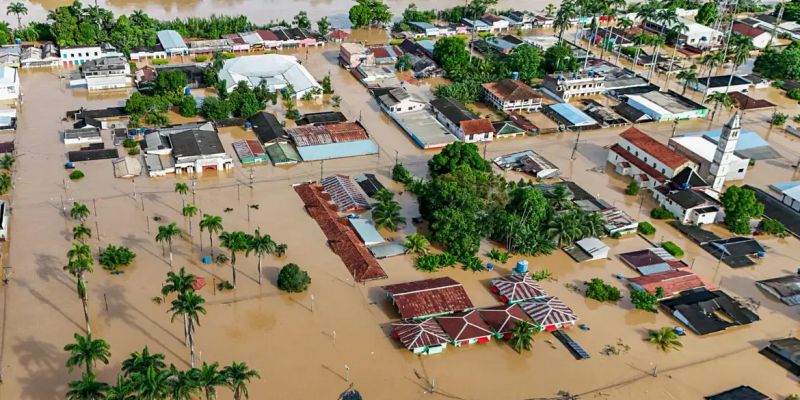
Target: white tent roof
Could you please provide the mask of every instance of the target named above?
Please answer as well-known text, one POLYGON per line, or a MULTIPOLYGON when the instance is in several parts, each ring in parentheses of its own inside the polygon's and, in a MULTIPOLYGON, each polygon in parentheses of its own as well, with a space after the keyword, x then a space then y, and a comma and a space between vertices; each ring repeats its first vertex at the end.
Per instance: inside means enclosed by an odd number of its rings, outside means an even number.
POLYGON ((256 86, 264 80, 271 90, 279 90, 291 84, 298 96, 311 88, 320 86, 311 74, 302 66, 298 63, 296 58, 292 56, 272 54, 240 57, 227 60, 219 73, 219 79, 225 79, 229 92, 241 81, 246 81, 250 87, 256 86))

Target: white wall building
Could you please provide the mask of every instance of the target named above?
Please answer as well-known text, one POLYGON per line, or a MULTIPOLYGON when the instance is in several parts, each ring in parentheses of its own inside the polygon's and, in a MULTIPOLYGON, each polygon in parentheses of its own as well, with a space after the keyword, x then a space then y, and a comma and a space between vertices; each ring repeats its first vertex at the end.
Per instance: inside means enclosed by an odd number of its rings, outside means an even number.
MULTIPOLYGON (((698 175, 707 177, 710 176, 710 171, 717 146, 712 142, 700 136, 684 136, 670 139, 669 146, 678 152, 684 155, 698 165, 698 175)), ((730 155, 730 162, 727 175, 725 177, 726 181, 735 181, 744 179, 748 169, 750 160, 746 158, 742 158, 734 154, 730 155)))
POLYGON ((0 101, 7 100, 18 100, 20 93, 20 84, 17 69, 9 67, 0 67, 0 101))
POLYGON ((101 46, 73 46, 69 47, 63 47, 59 49, 60 53, 62 65, 65 66, 81 65, 90 60, 94 60, 103 56, 103 52, 101 46))
POLYGON ((315 98, 322 97, 322 88, 316 80, 293 56, 273 54, 267 54, 234 58, 225 61, 224 65, 218 74, 220 80, 225 80, 229 92, 233 91, 239 82, 244 82, 251 88, 255 87, 264 82, 271 92, 285 89, 290 83, 295 91, 295 98, 300 99, 307 93, 311 92, 315 98))
POLYGON ((426 104, 425 102, 411 95, 402 88, 398 87, 386 90, 384 94, 377 94, 376 98, 381 107, 386 111, 390 113, 395 113, 399 114, 408 112, 419 111, 425 108, 426 104))

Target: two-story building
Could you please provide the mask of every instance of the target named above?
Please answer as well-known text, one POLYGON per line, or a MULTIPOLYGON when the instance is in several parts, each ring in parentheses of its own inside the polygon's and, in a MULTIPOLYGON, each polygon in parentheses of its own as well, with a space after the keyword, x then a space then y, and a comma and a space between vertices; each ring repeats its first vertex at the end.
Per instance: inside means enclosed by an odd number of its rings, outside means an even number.
POLYGON ((100 45, 96 46, 69 46, 60 48, 60 56, 62 65, 65 66, 81 65, 88 61, 97 59, 103 56, 103 51, 100 45))
POLYGON ((6 67, 0 67, 0 101, 9 100, 18 100, 20 93, 20 85, 18 71, 16 68, 6 67))
POLYGON ((684 156, 679 154, 635 127, 631 127, 621 133, 618 141, 609 150, 607 161, 615 166, 615 170, 622 175, 629 176, 640 183, 642 187, 653 188, 662 184, 674 177, 676 173, 687 167, 695 169, 695 164, 684 156))
POLYGON ((605 75, 598 73, 590 72, 586 74, 575 73, 553 74, 547 75, 542 83, 543 91, 553 97, 566 103, 571 97, 596 95, 605 93, 606 89, 605 84, 605 75))
POLYGON ((355 68, 362 64, 369 65, 374 65, 375 63, 374 55, 370 49, 358 43, 343 43, 340 45, 339 60, 339 64, 348 69, 355 68))
POLYGON ((454 99, 443 97, 434 100, 430 102, 432 112, 438 121, 443 125, 454 135, 461 140, 468 143, 486 141, 492 141, 496 130, 489 119, 476 117, 473 113, 466 109, 464 105, 454 99))
POLYGON ((132 80, 130 67, 126 59, 120 56, 110 56, 88 61, 80 67, 80 79, 75 79, 70 81, 70 86, 86 86, 89 91, 124 88, 132 86, 132 80))
POLYGON ((519 110, 536 111, 542 108, 542 96, 533 89, 518 79, 505 79, 498 81, 481 84, 485 100, 499 110, 506 111, 514 111, 519 110))

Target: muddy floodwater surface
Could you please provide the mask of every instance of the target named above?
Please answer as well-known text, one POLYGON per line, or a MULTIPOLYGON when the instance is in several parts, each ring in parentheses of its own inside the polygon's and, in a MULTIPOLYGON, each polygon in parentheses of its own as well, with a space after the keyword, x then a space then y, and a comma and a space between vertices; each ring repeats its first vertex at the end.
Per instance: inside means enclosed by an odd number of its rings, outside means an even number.
MULTIPOLYGON (((334 46, 309 52, 305 64, 318 79, 330 73, 335 91, 342 97, 342 112, 350 119, 359 119, 380 147, 379 155, 277 167, 266 165, 253 168, 254 184, 250 187, 249 170, 238 165, 230 172, 208 173, 197 179, 195 192, 186 196, 204 213, 222 216, 225 230, 262 231, 289 247, 283 259, 265 258, 265 284, 257 285, 256 258, 239 256, 239 283, 236 291, 215 292, 213 283, 230 279, 230 267, 200 263, 209 250, 208 234, 199 234, 195 217, 192 237, 180 212, 182 197, 173 191, 175 182, 191 182, 190 177, 115 179, 109 161, 78 163, 87 178, 65 184, 65 150, 58 133, 69 125, 61 120, 67 110, 121 105, 128 93, 122 92, 96 96, 68 89, 56 71, 21 71, 24 99, 15 138, 18 154, 11 205, 10 256, 2 263, 10 270, 10 283, 2 288, 1 399, 62 399, 68 382, 79 377, 79 372, 68 373, 64 366, 67 355, 62 349, 84 325, 74 281, 62 269, 75 222, 64 217, 64 206, 80 200, 93 210, 86 223, 95 232, 89 243, 94 249, 121 244, 136 251, 136 261, 120 275, 111 275, 98 266, 88 278, 90 315, 94 334, 111 344, 111 364, 98 366, 99 379, 112 383, 123 359, 146 346, 166 355, 167 361, 185 369, 189 359, 179 319, 171 323, 167 305, 155 302, 169 266, 155 237, 158 225, 174 221, 184 232, 174 243, 175 268, 182 266, 211 283, 199 291, 208 300, 195 337, 199 362, 245 361, 262 375, 250 385, 251 399, 335 399, 351 383, 368 399, 415 399, 419 398, 498 399, 551 398, 561 390, 587 398, 634 399, 695 399, 746 383, 776 398, 800 391, 794 377, 756 352, 769 341, 797 331, 798 312, 758 291, 752 281, 792 273, 800 263, 797 238, 763 239, 769 254, 754 267, 736 270, 721 264, 666 224, 658 221, 654 241, 671 240, 687 251, 684 259, 698 273, 737 297, 758 301, 761 321, 709 337, 684 336, 682 350, 663 353, 645 341, 647 330, 678 324, 665 314, 635 310, 615 274, 634 275, 615 255, 651 246, 642 238, 609 239, 611 258, 578 265, 562 252, 529 259, 532 270, 549 269, 556 279, 541 283, 548 292, 562 298, 591 330, 570 329, 570 333, 592 356, 580 362, 548 334, 537 334, 532 351, 518 354, 502 341, 459 348, 450 347, 441 355, 417 357, 389 338, 390 323, 400 319, 379 286, 437 276, 450 276, 462 283, 476 307, 500 304, 489 288, 490 279, 509 273, 517 257, 491 271, 475 273, 448 268, 431 275, 414 269, 411 255, 380 260, 389 279, 356 285, 290 185, 327 175, 372 172, 395 193, 403 190, 388 178, 396 157, 418 176, 424 176, 431 151, 420 151, 378 108, 365 89, 335 63, 337 50, 334 46), (599 304, 567 288, 598 276, 622 289, 626 297, 617 304, 599 304), (308 271, 313 281, 307 293, 286 295, 275 287, 279 267, 292 261, 308 271), (630 349, 616 357, 600 354, 603 347, 621 342, 630 349), (434 382, 437 395, 427 393, 434 382)), ((564 176, 635 217, 645 219, 653 203, 623 195, 626 181, 604 167, 607 149, 624 127, 582 133, 573 158, 574 132, 496 141, 485 147, 487 159, 523 149, 535 149, 562 169, 564 176)), ((748 112, 742 123, 769 141, 785 158, 755 164, 746 181, 760 187, 792 178, 800 150, 797 139, 767 127, 770 111, 748 112)), ((239 11, 256 16, 273 2, 212 1, 114 3, 116 7, 170 10, 201 7, 206 11, 239 11)), ((340 2, 295 2, 287 6, 323 14, 340 2)), ((232 154, 231 142, 254 135, 238 128, 221 130, 223 145, 232 154)), ((415 197, 406 192, 398 196, 407 220, 418 215, 415 197)), ((673 124, 653 124, 640 127, 665 143, 673 124)), ((709 120, 679 123, 679 133, 708 129, 709 120)), ((298 104, 301 111, 331 109, 324 101, 298 104)), ((415 229, 411 223, 397 233, 382 232, 398 240, 415 229)), ((711 126, 719 126, 731 115, 723 110, 711 126)), ((792 116, 798 112, 796 103, 782 102, 792 116)), ((779 98, 766 88, 755 95, 779 98)), ((219 399, 231 399, 229 391, 221 390, 219 399)), ((483 242, 481 255, 493 246, 483 242)), ((507 179, 520 179, 515 173, 507 173, 507 179)))

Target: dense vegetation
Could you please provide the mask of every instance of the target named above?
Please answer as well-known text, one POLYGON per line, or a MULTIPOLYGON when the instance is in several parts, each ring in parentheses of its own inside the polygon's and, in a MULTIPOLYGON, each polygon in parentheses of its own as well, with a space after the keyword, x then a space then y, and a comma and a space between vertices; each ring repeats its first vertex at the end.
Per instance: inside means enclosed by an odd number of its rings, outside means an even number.
POLYGON ((655 233, 656 229, 653 225, 646 221, 644 221, 639 223, 637 228, 638 232, 644 235, 651 235, 655 233))
POLYGON ((747 234, 751 233, 750 221, 754 218, 760 217, 764 211, 764 204, 758 201, 753 190, 748 189, 737 186, 730 186, 723 194, 720 200, 725 210, 725 215, 724 222, 730 231, 737 234, 747 234))
POLYGON ((761 54, 757 58, 754 65, 754 71, 757 72, 767 79, 793 80, 800 79, 800 42, 794 40, 789 46, 782 50, 779 50, 773 47, 769 47, 761 54))
POLYGON ((380 0, 356 0, 357 4, 350 8, 348 15, 350 21, 355 28, 365 27, 375 25, 383 25, 391 22, 392 14, 389 10, 389 6, 380 0))
POLYGON ((278 276, 277 283, 279 289, 288 292, 304 292, 311 282, 311 279, 306 271, 302 270, 295 263, 288 263, 280 271, 278 276))
POLYGON ((612 285, 608 284, 599 278, 593 278, 587 285, 585 293, 586 297, 602 302, 615 302, 621 299, 622 296, 619 289, 612 285))
POLYGON ((661 243, 661 247, 669 253, 675 257, 679 258, 683 256, 684 252, 679 246, 674 243, 670 241, 665 241, 661 243))

